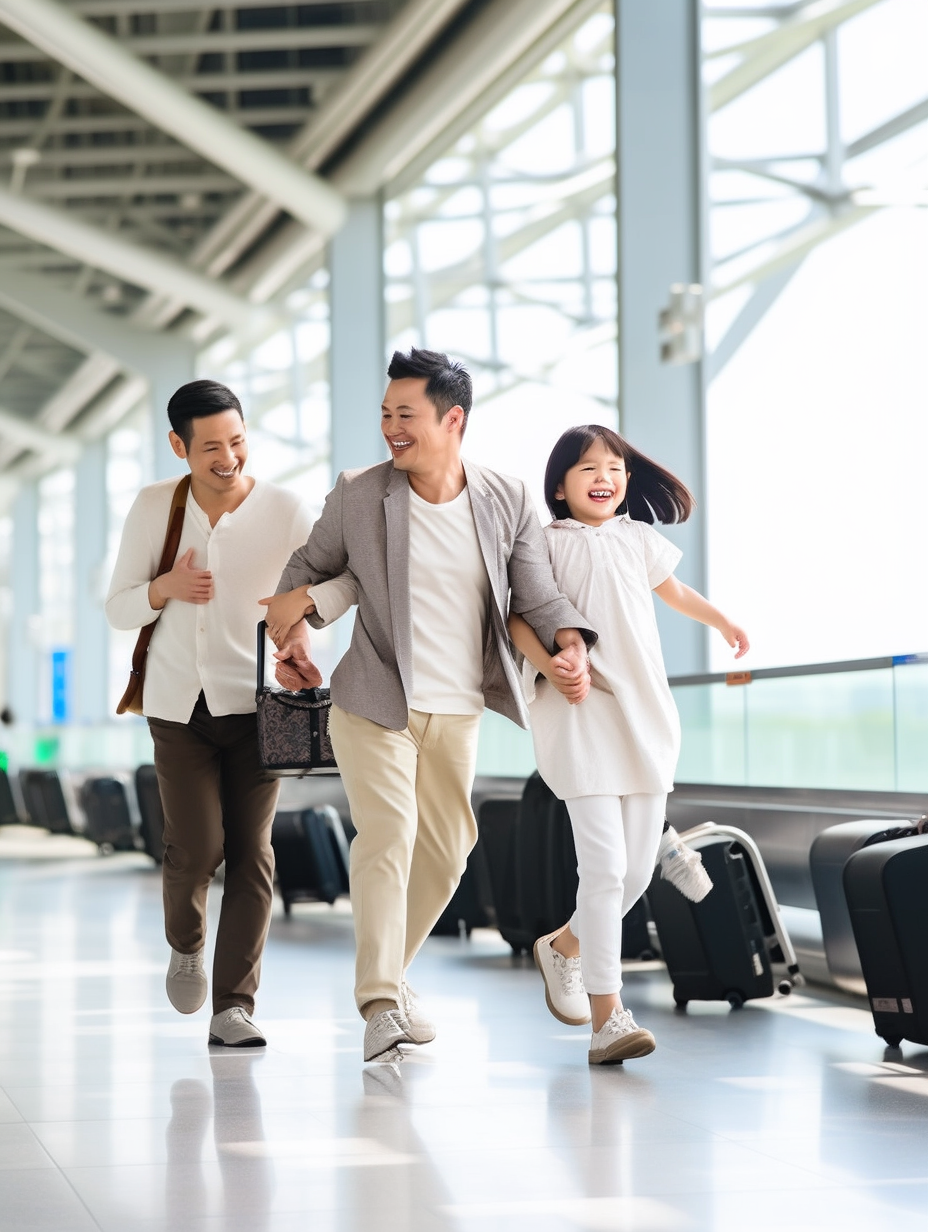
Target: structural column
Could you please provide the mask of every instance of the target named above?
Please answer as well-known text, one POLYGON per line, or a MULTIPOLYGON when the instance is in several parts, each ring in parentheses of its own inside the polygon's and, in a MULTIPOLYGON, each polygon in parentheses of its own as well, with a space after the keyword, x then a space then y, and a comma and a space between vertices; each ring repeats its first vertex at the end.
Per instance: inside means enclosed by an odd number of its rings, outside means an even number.
POLYGON ((8 702, 18 723, 32 725, 38 717, 39 655, 35 634, 40 611, 39 574, 38 485, 34 480, 22 486, 12 507, 13 533, 10 576, 13 608, 9 626, 10 635, 8 653, 8 702))
POLYGON ((108 719, 108 659, 109 635, 103 605, 107 580, 105 576, 108 532, 108 510, 106 472, 107 460, 106 442, 98 441, 86 446, 75 468, 75 508, 73 700, 73 721, 80 723, 98 723, 108 719))
POLYGON ((167 406, 172 394, 183 385, 196 379, 195 355, 192 347, 184 340, 178 342, 176 352, 159 356, 157 367, 149 374, 149 403, 153 440, 154 481, 174 477, 180 478, 186 470, 186 464, 177 458, 171 448, 168 438, 170 426, 167 416, 167 406))
MULTIPOLYGON (((620 429, 633 445, 677 474, 692 489, 700 506, 691 521, 667 533, 685 553, 676 576, 704 593, 706 588, 706 527, 704 386, 701 361, 675 365, 661 362, 659 315, 669 302, 671 284, 703 283, 701 113, 698 0, 661 0, 660 4, 616 0, 618 282, 619 304, 620 429)), ((666 666, 670 675, 706 671, 707 659, 706 629, 657 603, 666 666)))
POLYGON ((346 223, 330 243, 330 311, 331 463, 333 480, 340 471, 384 462, 387 453, 380 433, 380 408, 386 383, 385 353, 382 202, 377 198, 351 201, 346 223))

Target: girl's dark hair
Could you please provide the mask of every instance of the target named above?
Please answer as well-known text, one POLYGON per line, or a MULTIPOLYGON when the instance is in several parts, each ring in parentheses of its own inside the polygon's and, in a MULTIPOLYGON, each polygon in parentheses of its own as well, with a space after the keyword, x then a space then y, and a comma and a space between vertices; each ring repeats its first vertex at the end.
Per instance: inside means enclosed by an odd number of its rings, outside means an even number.
POLYGON ((634 448, 621 436, 609 428, 599 425, 582 425, 566 430, 556 443, 547 463, 544 484, 545 500, 555 520, 569 518, 571 514, 566 501, 555 497, 555 492, 567 473, 599 438, 610 452, 622 458, 630 475, 626 498, 616 514, 628 513, 632 519, 649 523, 657 521, 666 524, 685 521, 696 506, 695 499, 687 487, 670 472, 634 448))
POLYGON ((175 391, 168 403, 167 410, 171 427, 189 449, 193 437, 192 419, 205 417, 231 409, 236 410, 243 419, 242 409, 238 397, 226 386, 213 380, 201 379, 186 384, 175 391))

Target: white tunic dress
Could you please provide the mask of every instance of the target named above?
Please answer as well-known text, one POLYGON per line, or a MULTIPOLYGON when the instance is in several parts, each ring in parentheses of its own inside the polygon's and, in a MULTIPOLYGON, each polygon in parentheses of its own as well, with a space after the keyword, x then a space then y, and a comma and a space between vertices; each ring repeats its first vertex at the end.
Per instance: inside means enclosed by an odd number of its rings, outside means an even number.
POLYGON ((680 722, 666 677, 651 591, 672 574, 683 553, 649 525, 623 515, 596 529, 569 518, 554 522, 544 529, 557 586, 600 635, 590 654, 592 686, 585 702, 570 706, 563 697, 526 661, 523 676, 529 705, 536 760, 542 777, 560 799, 592 795, 662 794, 671 791, 680 745, 680 722))

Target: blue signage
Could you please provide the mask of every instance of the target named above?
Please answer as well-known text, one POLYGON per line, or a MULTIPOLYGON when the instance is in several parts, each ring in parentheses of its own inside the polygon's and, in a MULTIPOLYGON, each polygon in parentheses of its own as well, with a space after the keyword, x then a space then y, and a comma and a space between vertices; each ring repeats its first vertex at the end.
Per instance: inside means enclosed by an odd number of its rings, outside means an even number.
POLYGON ((72 653, 70 649, 60 649, 51 651, 52 717, 54 723, 65 723, 71 719, 71 663, 72 653))

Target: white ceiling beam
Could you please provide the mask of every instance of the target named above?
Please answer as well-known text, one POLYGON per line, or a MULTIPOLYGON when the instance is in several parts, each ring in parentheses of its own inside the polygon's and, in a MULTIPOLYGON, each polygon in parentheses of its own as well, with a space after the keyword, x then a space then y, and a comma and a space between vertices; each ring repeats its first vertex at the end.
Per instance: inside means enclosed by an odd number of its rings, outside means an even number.
POLYGON ((0 223, 24 236, 68 255, 85 264, 105 271, 124 281, 177 299, 207 316, 217 317, 236 328, 247 328, 252 315, 249 305, 229 290, 170 257, 132 243, 113 233, 89 225, 67 212, 0 188, 0 223))
POLYGON ((829 30, 872 7, 883 0, 818 0, 801 9, 771 32, 743 43, 719 49, 708 58, 734 54, 742 55, 742 61, 708 88, 709 110, 716 111, 729 104, 811 46, 829 30))
POLYGON ((345 217, 345 202, 331 186, 303 170, 248 130, 239 128, 225 116, 122 48, 118 43, 84 21, 57 0, 0 0, 0 21, 94 85, 193 149, 276 203, 306 225, 329 236, 339 229, 345 217))
POLYGON ((79 442, 68 437, 59 435, 40 428, 9 411, 0 408, 0 441, 8 445, 53 457, 57 463, 65 464, 75 462, 81 450, 79 442))
POLYGON ((115 197, 129 202, 135 198, 170 195, 179 196, 189 193, 209 194, 218 193, 239 195, 240 187, 228 177, 214 174, 195 174, 168 176, 152 172, 148 174, 128 174, 120 176, 93 176, 69 178, 39 178, 33 175, 28 182, 28 192, 33 199, 77 202, 83 200, 91 202, 98 198, 115 197))
MULTIPOLYGON (((191 93, 201 93, 296 88, 327 88, 344 75, 344 68, 314 68, 308 69, 253 70, 235 72, 181 74, 169 80, 191 93)), ((48 99, 56 93, 55 81, 37 82, 3 83, 0 89, 0 101, 48 99)), ((100 88, 77 80, 68 85, 68 99, 100 98, 100 88)), ((137 125, 143 127, 142 121, 138 118, 137 125)))
MULTIPOLYGON (((170 34, 141 35, 120 40, 120 46, 138 56, 197 55, 210 52, 229 53, 265 50, 312 49, 366 46, 376 38, 380 28, 375 25, 345 25, 336 26, 306 26, 226 31, 210 31, 170 34)), ((0 45, 0 62, 32 61, 36 59, 36 45, 4 41, 0 45)))
MULTIPOLYGON (((74 0, 68 6, 83 16, 123 16, 130 13, 148 14, 189 13, 196 0, 74 0)), ((283 0, 208 0, 209 10, 257 9, 280 8, 283 0)), ((352 0, 342 0, 344 4, 352 0)))
MULTIPOLYGON (((435 37, 467 0, 409 0, 383 31, 379 39, 343 77, 340 83, 289 146, 291 156, 310 170, 315 170, 350 134, 395 84, 400 81, 435 37)), ((276 215, 276 208, 257 193, 247 194, 227 212, 193 254, 193 262, 213 275, 224 273, 270 224, 276 215)), ((314 242, 311 249, 317 253, 322 246, 314 242)), ((304 246, 308 239, 301 235, 300 240, 304 246)))
POLYGON ((844 152, 845 160, 856 158, 874 148, 891 140, 919 124, 928 121, 928 98, 903 112, 847 145, 844 152))
POLYGON ((148 375, 156 371, 167 355, 175 356, 178 350, 193 351, 190 339, 161 334, 139 328, 129 320, 97 309, 83 297, 60 287, 47 278, 23 272, 7 271, 0 281, 0 307, 78 351, 105 353, 123 367, 148 375))

